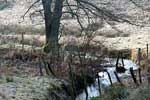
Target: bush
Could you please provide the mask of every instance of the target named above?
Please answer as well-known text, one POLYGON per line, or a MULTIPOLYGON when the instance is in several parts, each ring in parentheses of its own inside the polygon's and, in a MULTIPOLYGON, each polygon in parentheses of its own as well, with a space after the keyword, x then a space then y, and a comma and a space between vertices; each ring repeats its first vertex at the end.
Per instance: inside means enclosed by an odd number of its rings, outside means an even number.
POLYGON ((105 94, 100 96, 101 97, 92 98, 92 100, 121 100, 127 97, 129 94, 125 86, 121 85, 121 84, 116 83, 114 84, 108 88, 105 92, 105 94))

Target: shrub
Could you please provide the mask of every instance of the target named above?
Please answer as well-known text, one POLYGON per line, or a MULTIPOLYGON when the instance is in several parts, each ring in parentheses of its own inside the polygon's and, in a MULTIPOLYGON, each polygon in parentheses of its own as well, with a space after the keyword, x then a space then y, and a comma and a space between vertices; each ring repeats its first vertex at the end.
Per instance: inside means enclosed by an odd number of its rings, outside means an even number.
POLYGON ((117 83, 114 83, 113 85, 108 88, 105 92, 105 94, 100 96, 101 97, 92 98, 92 100, 121 100, 127 97, 129 94, 125 86, 122 85, 117 83))

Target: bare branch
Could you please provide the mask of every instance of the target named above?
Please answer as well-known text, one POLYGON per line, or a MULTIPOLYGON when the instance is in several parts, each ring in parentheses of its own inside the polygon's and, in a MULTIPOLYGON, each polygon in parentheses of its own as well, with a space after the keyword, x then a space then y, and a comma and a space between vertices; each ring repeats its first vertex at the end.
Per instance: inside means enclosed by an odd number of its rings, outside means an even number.
POLYGON ((74 12, 69 11, 71 12, 67 11, 64 11, 66 12, 63 12, 63 14, 66 13, 68 13, 76 16, 77 20, 77 21, 79 24, 81 28, 81 32, 85 29, 82 24, 80 20, 80 18, 78 14, 74 12))
POLYGON ((31 10, 34 5, 40 1, 41 0, 38 0, 33 3, 32 4, 27 10, 24 14, 24 15, 21 16, 22 20, 23 19, 22 23, 24 20, 24 18, 29 11, 31 10))
POLYGON ((72 9, 68 1, 69 0, 66 0, 66 2, 70 10, 70 14, 75 15, 77 19, 77 21, 79 24, 81 28, 81 33, 84 29, 84 28, 81 22, 78 14, 77 15, 77 11, 76 14, 72 9))
POLYGON ((131 22, 131 21, 128 20, 120 17, 110 12, 105 9, 102 9, 98 7, 92 3, 84 0, 76 0, 79 2, 83 3, 85 7, 85 5, 87 5, 96 9, 97 11, 98 12, 102 14, 104 18, 104 19, 108 18, 114 21, 122 23, 124 22, 128 23, 132 25, 143 27, 143 25, 136 24, 131 22))
POLYGON ((34 12, 30 13, 29 17, 30 17, 31 20, 32 18, 32 16, 36 15, 38 12, 42 17, 44 20, 43 11, 45 10, 41 9, 37 9, 39 10, 35 10, 34 12))

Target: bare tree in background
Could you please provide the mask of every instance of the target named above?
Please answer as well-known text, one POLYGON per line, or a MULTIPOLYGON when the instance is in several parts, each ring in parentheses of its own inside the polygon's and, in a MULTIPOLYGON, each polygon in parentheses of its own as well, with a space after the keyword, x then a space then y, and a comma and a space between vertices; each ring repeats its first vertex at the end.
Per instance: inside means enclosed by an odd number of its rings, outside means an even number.
MULTIPOLYGON (((56 51, 58 48, 59 33, 60 27, 60 22, 63 15, 67 14, 72 16, 72 18, 75 18, 79 24, 83 32, 87 28, 85 28, 81 21, 85 16, 90 24, 90 19, 94 18, 92 17, 97 17, 103 20, 109 24, 112 24, 109 22, 113 21, 121 23, 125 22, 133 25, 137 25, 126 18, 122 15, 118 15, 113 12, 105 8, 107 7, 103 7, 100 5, 108 5, 109 7, 109 3, 106 2, 102 3, 97 0, 38 0, 34 2, 26 12, 24 15, 25 16, 26 14, 35 4, 40 2, 43 6, 43 9, 39 9, 34 12, 39 12, 44 15, 46 34, 46 42, 44 50, 46 52, 56 51), (94 3, 95 2, 97 3, 94 3)), ((135 2, 132 0, 128 0, 130 1, 136 5, 137 7, 136 2, 135 2)))

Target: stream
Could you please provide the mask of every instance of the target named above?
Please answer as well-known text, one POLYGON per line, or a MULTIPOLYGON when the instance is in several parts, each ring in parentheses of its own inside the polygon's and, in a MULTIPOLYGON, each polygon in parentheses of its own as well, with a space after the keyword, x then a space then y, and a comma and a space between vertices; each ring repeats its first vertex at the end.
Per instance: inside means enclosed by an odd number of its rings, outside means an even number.
MULTIPOLYGON (((129 71, 130 67, 133 67, 133 71, 134 70, 138 69, 138 66, 130 60, 128 59, 124 59, 124 65, 125 69, 127 69, 125 73, 118 74, 119 78, 122 79, 127 79, 128 77, 129 75, 130 77, 130 73, 129 71)), ((96 79, 95 83, 90 86, 87 87, 88 95, 88 100, 90 100, 91 97, 95 97, 101 95, 99 94, 98 85, 98 79, 96 79)), ((109 85, 110 87, 110 82, 108 76, 109 75, 105 72, 99 72, 100 81, 101 89, 103 90, 107 88, 109 85)), ((110 67, 112 66, 106 68, 110 75, 113 83, 116 82, 117 82, 117 80, 114 73, 115 69, 115 67, 110 67)), ((86 100, 86 95, 84 90, 83 92, 79 94, 76 98, 76 100, 86 100)), ((112 58, 106 58, 106 60, 110 63, 108 64, 114 65, 116 64, 116 60, 118 59, 112 58)), ((121 63, 120 59, 119 62, 120 63, 121 63)))

